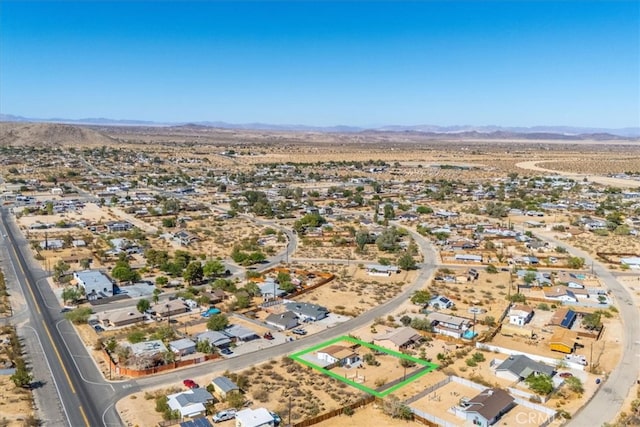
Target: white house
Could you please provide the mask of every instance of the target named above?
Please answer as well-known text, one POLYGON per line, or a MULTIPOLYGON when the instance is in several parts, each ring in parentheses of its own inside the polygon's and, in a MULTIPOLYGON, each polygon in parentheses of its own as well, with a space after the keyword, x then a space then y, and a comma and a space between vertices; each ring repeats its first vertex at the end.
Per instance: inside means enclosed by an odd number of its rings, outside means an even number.
POLYGON ((352 366, 360 361, 360 356, 350 348, 342 345, 331 345, 317 352, 317 358, 330 364, 338 363, 343 366, 352 366))
POLYGON ((97 270, 83 270, 85 271, 74 272, 73 275, 78 286, 84 289, 85 294, 88 300, 96 300, 113 296, 113 284, 109 278, 103 273, 97 270))
POLYGON ((193 417, 206 415, 206 405, 213 402, 213 396, 203 388, 194 388, 180 393, 172 394, 167 396, 167 402, 169 407, 173 410, 179 411, 182 417, 193 417))
POLYGON ((276 424, 273 416, 266 408, 259 408, 255 409, 247 408, 236 413, 235 422, 235 427, 272 427, 276 424))
POLYGON ((515 325, 519 326, 523 326, 530 321, 534 314, 534 310, 529 306, 523 305, 518 304, 511 307, 509 311, 509 323, 515 325))

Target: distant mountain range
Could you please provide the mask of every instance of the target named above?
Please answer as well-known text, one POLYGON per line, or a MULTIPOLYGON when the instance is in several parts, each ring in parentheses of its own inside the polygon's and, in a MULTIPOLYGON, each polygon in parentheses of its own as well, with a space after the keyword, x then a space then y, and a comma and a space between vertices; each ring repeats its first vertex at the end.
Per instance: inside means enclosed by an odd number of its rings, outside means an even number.
POLYGON ((629 138, 634 139, 640 137, 640 127, 614 128, 597 128, 562 126, 505 127, 501 126, 477 126, 467 125, 453 126, 419 125, 410 126, 392 125, 370 128, 350 126, 330 126, 282 125, 259 123, 236 124, 218 121, 180 122, 161 122, 134 120, 120 120, 101 118, 67 119, 61 118, 40 119, 4 114, 0 114, 0 122, 23 122, 77 124, 111 126, 146 126, 195 128, 199 127, 246 130, 315 132, 346 133, 369 132, 411 133, 422 134, 429 136, 447 135, 458 138, 474 138, 485 137, 501 139, 523 137, 529 139, 541 139, 545 138, 558 139, 610 139, 629 138))

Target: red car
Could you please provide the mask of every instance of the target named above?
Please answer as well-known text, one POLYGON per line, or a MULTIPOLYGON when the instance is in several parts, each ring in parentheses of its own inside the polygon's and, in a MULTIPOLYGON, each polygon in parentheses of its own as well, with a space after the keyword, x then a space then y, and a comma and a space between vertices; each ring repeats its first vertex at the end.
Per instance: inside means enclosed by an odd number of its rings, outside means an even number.
POLYGON ((198 388, 198 384, 194 381, 190 379, 185 379, 183 382, 184 386, 190 389, 197 388, 198 388))
POLYGON ((274 339, 273 335, 269 332, 268 332, 263 335, 263 338, 268 340, 272 340, 274 339))
POLYGON ((568 378, 573 376, 573 374, 569 372, 563 372, 559 374, 559 377, 564 378, 568 378))

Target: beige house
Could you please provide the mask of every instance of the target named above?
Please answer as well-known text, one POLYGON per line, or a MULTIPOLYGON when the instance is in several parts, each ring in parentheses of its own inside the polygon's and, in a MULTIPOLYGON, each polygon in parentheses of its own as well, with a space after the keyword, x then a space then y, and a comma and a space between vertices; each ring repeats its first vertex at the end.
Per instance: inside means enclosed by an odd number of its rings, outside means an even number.
POLYGON ((393 350, 398 351, 408 348, 421 341, 423 338, 416 330, 410 327, 400 327, 387 332, 378 334, 374 337, 374 344, 383 347, 393 350))
POLYGON ((134 309, 130 308, 126 308, 124 309, 118 310, 110 312, 106 312, 100 315, 100 322, 105 326, 115 327, 119 327, 134 324, 145 320, 145 316, 141 313, 134 309))

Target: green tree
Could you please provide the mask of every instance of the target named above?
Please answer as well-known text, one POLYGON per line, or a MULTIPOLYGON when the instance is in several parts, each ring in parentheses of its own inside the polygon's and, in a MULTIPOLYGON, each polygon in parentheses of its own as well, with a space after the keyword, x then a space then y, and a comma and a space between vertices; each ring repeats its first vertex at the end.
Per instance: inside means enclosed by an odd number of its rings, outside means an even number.
POLYGON ((217 260, 208 260, 203 267, 203 272, 206 277, 214 277, 222 275, 225 271, 225 266, 221 261, 217 260))
POLYGON ((143 331, 137 330, 139 331, 134 331, 130 333, 127 337, 128 342, 133 344, 142 342, 146 339, 146 335, 143 331))
POLYGON ((524 276, 522 280, 526 283, 524 284, 530 285, 535 281, 537 276, 535 271, 527 271, 524 276))
POLYGON ((392 204, 388 203, 384 205, 383 210, 383 215, 384 219, 389 220, 391 220, 395 218, 395 214, 394 209, 392 204))
POLYGON ((397 251, 399 247, 397 243, 398 237, 398 233, 396 227, 389 227, 382 232, 378 237, 375 242, 379 250, 383 251, 392 252, 397 251))
POLYGON ((429 291, 427 290, 418 290, 416 291, 415 291, 411 298, 411 302, 418 305, 423 305, 428 303, 431 299, 431 295, 429 291))
POLYGON ((209 354, 212 352, 212 347, 213 347, 209 341, 210 340, 204 339, 206 340, 201 340, 196 343, 196 349, 197 351, 202 353, 209 354))
POLYGON ((10 378, 14 383, 16 387, 24 388, 29 386, 33 380, 33 376, 28 370, 24 362, 16 364, 16 370, 10 378))
POLYGON ((592 330, 599 329, 602 324, 601 318, 601 314, 598 310, 597 312, 587 314, 583 317, 582 321, 582 325, 586 328, 592 330))
POLYGON ((579 378, 575 376, 571 376, 571 377, 565 379, 565 382, 570 390, 576 393, 582 394, 584 391, 584 387, 582 382, 579 378))
POLYGON ((77 308, 73 310, 65 313, 65 318, 75 324, 87 324, 88 320, 92 313, 92 308, 77 308))
POLYGON ((71 301, 71 302, 75 303, 79 300, 82 295, 80 291, 75 287, 68 286, 63 289, 61 296, 65 305, 67 301, 71 301))
POLYGON ((244 289, 249 295, 253 297, 260 296, 261 294, 260 288, 256 283, 252 282, 248 282, 244 287, 244 289))
POLYGON ((207 322, 207 329, 214 331, 219 331, 223 330, 228 326, 229 322, 227 316, 221 313, 215 314, 210 317, 207 322))
POLYGON ((369 232, 365 230, 359 230, 356 232, 355 239, 356 245, 359 252, 363 251, 366 244, 371 242, 371 240, 369 232))
POLYGON ((492 264, 488 264, 486 268, 486 272, 490 274, 496 274, 498 273, 498 269, 492 264))
POLYGON ((174 228, 176 225, 176 218, 172 217, 170 218, 166 218, 162 219, 162 226, 168 228, 174 228))
POLYGON ((567 264, 569 268, 576 269, 580 269, 584 267, 585 262, 584 258, 578 257, 569 257, 567 260, 567 264))
POLYGON ((528 385, 531 390, 538 394, 543 395, 548 395, 553 389, 553 383, 551 378, 549 375, 543 374, 539 375, 531 374, 525 379, 525 383, 528 385))
POLYGON ((158 304, 160 297, 161 292, 158 288, 154 289, 152 297, 152 300, 154 304, 158 304))
POLYGON ((137 304, 136 307, 139 312, 143 314, 148 310, 150 309, 151 305, 149 301, 149 300, 142 298, 144 299, 140 299, 137 304))
POLYGON ((404 270, 412 270, 416 268, 416 263, 410 253, 404 253, 403 255, 399 257, 398 262, 398 266, 404 270))
POLYGON ((70 269, 70 265, 63 261, 64 260, 60 260, 54 265, 53 272, 53 280, 59 283, 62 276, 64 276, 69 269, 70 269))
POLYGON ((157 286, 165 287, 168 283, 168 278, 164 276, 160 276, 156 278, 155 282, 157 286))
POLYGON ((185 269, 183 273, 183 278, 190 284, 194 284, 202 281, 204 275, 203 270, 202 264, 198 261, 191 261, 185 269))

